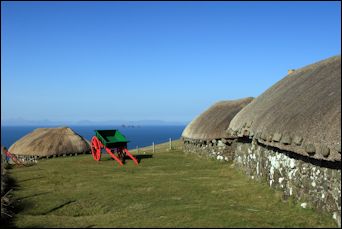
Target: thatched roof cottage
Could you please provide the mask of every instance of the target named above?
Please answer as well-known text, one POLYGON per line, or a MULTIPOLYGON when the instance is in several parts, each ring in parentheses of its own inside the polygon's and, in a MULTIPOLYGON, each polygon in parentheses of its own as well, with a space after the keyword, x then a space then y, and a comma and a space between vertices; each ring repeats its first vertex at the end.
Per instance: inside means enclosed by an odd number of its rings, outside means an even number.
POLYGON ((221 101, 216 103, 194 119, 187 125, 182 134, 182 137, 184 141, 185 151, 196 152, 202 152, 204 154, 219 156, 219 158, 223 159, 224 154, 228 154, 225 139, 226 135, 225 131, 230 122, 237 113, 245 106, 253 100, 252 97, 242 98, 244 99, 221 101))
POLYGON ((9 148, 9 152, 16 155, 25 156, 36 156, 43 157, 57 155, 57 156, 67 154, 74 154, 88 152, 90 151, 90 146, 88 141, 76 133, 71 129, 67 127, 60 127, 58 128, 38 128, 23 137, 17 141, 9 148))
POLYGON ((227 130, 228 137, 237 139, 234 155, 234 163, 254 179, 267 180, 270 186, 282 190, 285 198, 292 196, 301 202, 302 207, 310 206, 330 212, 340 227, 341 211, 341 56, 335 56, 325 60, 315 63, 294 71, 268 89, 240 111, 231 121, 227 130))

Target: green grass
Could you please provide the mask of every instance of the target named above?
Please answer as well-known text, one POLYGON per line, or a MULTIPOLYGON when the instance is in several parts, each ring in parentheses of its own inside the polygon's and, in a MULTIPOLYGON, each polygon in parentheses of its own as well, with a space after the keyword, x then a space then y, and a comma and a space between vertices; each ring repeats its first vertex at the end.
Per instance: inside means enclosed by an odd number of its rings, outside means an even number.
POLYGON ((281 201, 281 193, 270 189, 266 184, 262 184, 248 178, 230 164, 183 153, 179 148, 179 141, 173 150, 166 150, 168 143, 156 147, 156 153, 151 154, 151 148, 139 149, 139 154, 145 156, 137 167, 130 159, 120 168, 118 163, 106 156, 99 162, 94 161, 90 155, 84 155, 75 157, 57 158, 41 161, 35 166, 11 169, 10 174, 17 182, 13 194, 19 210, 12 222, 17 227, 337 227, 330 215, 320 214, 310 209, 304 209, 290 201, 281 201))

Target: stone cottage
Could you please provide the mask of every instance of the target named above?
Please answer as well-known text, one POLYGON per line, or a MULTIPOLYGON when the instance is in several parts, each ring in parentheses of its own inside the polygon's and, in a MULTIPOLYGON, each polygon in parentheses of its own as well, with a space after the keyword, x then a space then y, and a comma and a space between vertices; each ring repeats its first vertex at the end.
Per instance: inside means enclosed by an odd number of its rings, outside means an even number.
POLYGON ((15 155, 19 159, 23 161, 31 160, 33 158, 37 159, 42 158, 46 158, 67 155, 75 155, 83 153, 90 153, 90 145, 88 141, 81 136, 74 132, 71 128, 67 127, 59 127, 57 128, 38 128, 27 134, 17 141, 9 148, 9 152, 15 155))
POLYGON ((283 197, 286 199, 290 197, 300 202, 302 207, 312 207, 318 210, 330 213, 340 227, 341 225, 341 56, 335 56, 287 73, 289 74, 252 101, 247 102, 243 108, 232 111, 227 107, 224 111, 214 106, 192 121, 183 132, 185 151, 208 152, 216 156, 217 152, 225 154, 229 148, 227 160, 232 160, 235 166, 242 170, 253 179, 266 182, 272 187, 283 191, 283 197), (225 135, 221 129, 226 129, 225 135))
POLYGON ((233 153, 231 150, 231 140, 227 139, 226 128, 234 116, 244 107, 254 99, 251 97, 241 99, 217 102, 212 106, 189 123, 182 133, 182 137, 184 142, 184 150, 187 152, 192 152, 207 156, 214 157, 221 160, 232 160, 233 153))
POLYGON ((282 190, 285 198, 292 196, 302 203, 302 207, 311 206, 320 210, 330 212, 339 225, 341 217, 341 56, 335 56, 330 58, 294 71, 267 90, 237 114, 230 123, 227 132, 231 139, 234 135, 237 140, 234 158, 234 163, 254 179, 266 180, 270 186, 282 190))

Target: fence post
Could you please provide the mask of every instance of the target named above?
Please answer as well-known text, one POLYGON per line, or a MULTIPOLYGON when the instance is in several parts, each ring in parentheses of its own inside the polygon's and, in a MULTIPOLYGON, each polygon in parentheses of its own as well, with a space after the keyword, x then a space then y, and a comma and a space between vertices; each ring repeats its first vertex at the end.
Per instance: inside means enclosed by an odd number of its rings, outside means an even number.
POLYGON ((172 142, 170 137, 169 139, 170 151, 172 148, 172 142))
POLYGON ((155 147, 154 142, 152 142, 153 150, 153 154, 155 151, 155 147))

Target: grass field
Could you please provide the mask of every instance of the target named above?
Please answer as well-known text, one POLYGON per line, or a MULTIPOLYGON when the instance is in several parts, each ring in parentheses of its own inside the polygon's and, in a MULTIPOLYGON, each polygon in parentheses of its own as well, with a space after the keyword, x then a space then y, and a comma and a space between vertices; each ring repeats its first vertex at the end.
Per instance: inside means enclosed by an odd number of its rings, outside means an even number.
MULTIPOLYGON (((336 227, 335 223, 329 215, 317 213, 310 209, 304 209, 291 201, 283 202, 281 198, 281 193, 270 189, 267 185, 251 180, 228 163, 202 158, 192 154, 185 154, 180 150, 178 141, 174 150, 167 150, 168 144, 163 144, 156 147, 156 152, 152 154, 151 147, 139 150, 140 165, 136 166, 131 160, 127 160, 125 165, 121 167, 113 160, 106 156, 99 162, 94 161, 91 155, 83 155, 75 157, 57 158, 40 161, 37 165, 21 168, 14 168, 8 171, 17 183, 12 194, 16 202, 17 213, 12 222, 15 227, 336 227)), ((139 155, 136 151, 132 154, 139 155)))

